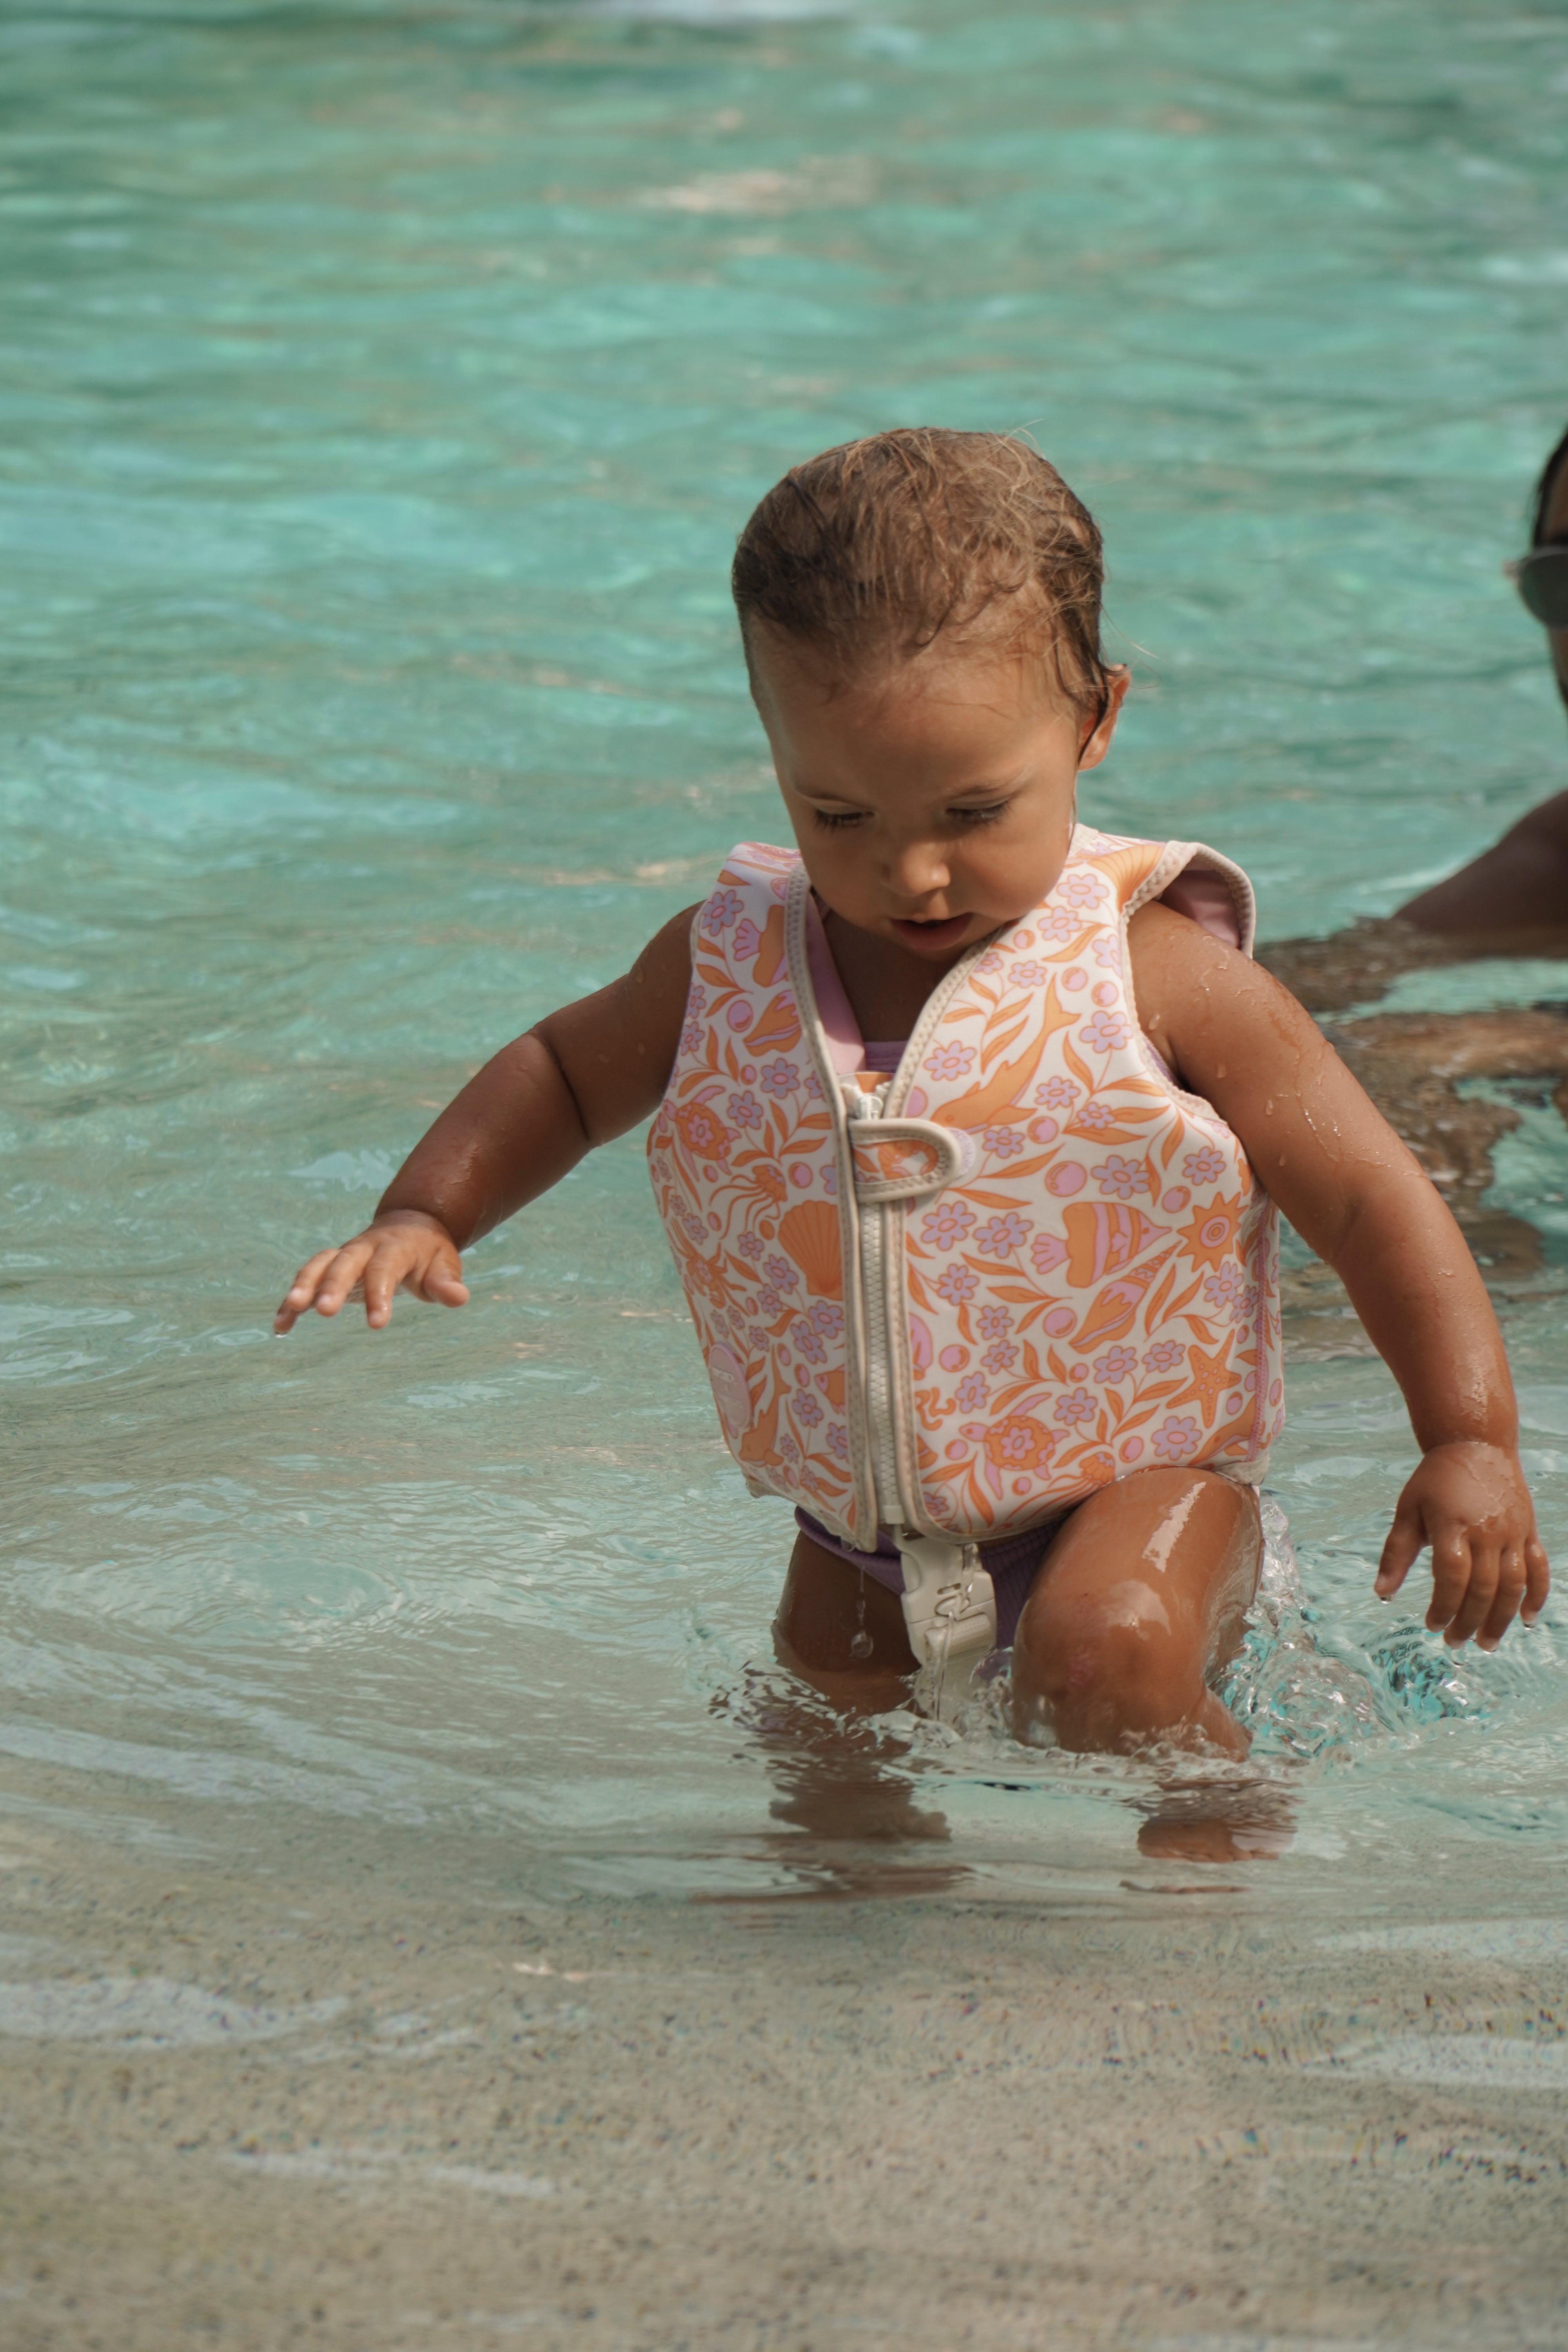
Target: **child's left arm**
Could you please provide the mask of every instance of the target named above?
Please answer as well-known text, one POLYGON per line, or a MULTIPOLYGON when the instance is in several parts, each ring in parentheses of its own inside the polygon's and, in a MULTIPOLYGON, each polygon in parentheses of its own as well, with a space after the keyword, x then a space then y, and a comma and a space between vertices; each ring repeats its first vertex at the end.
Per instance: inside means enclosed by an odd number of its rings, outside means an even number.
POLYGON ((1517 1409, 1501 1336, 1475 1263, 1456 1223, 1426 1176, 1300 1005, 1268 973, 1171 909, 1156 905, 1139 911, 1129 929, 1136 1000, 1144 1032, 1190 1089, 1208 1099, 1242 1140, 1256 1175, 1307 1244, 1334 1268, 1404 1394, 1424 1459, 1402 1492, 1374 1588, 1384 1600, 1396 1591, 1423 1546, 1432 1546, 1435 1586, 1426 1622, 1456 1647, 1471 1637, 1494 1649, 1517 1611, 1531 1624, 1547 1599, 1549 1571, 1517 1449, 1517 1409))

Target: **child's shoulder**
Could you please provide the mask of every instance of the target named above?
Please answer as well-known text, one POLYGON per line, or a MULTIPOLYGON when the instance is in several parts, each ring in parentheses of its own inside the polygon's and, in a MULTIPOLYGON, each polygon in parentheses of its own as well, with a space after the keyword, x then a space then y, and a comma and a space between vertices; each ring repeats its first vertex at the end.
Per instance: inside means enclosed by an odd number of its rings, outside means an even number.
POLYGON ((1266 1087, 1270 1073, 1310 1047, 1315 1057, 1324 1042, 1308 1013, 1247 950, 1162 898, 1137 909, 1128 924, 1129 980, 1141 1027, 1166 1059, 1191 1071, 1212 1058, 1220 1072, 1246 1067, 1254 1082, 1266 1087))

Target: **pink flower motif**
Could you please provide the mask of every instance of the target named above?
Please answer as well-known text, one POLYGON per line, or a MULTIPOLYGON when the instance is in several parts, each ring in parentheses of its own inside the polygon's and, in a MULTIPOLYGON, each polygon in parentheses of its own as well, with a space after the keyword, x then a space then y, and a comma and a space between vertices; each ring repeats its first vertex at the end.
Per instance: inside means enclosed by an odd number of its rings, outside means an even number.
POLYGON ((757 1310, 769 1315, 775 1315, 781 1310, 783 1300, 776 1287, 765 1286, 757 1293, 756 1305, 757 1310))
POLYGON ((778 1444, 780 1456, 786 1462, 797 1465, 801 1458, 799 1448, 795 1440, 787 1433, 779 1437, 778 1444))
POLYGON ((988 1305, 981 1309, 978 1318, 979 1330, 983 1339, 991 1340, 1003 1339, 1011 1331, 1013 1318, 1008 1307, 997 1305, 988 1305))
POLYGON ((1184 1359, 1185 1346, 1173 1340, 1166 1339, 1155 1342, 1143 1353, 1142 1361, 1145 1369, 1163 1375, 1172 1370, 1184 1359))
POLYGON ((822 1421, 822 1407, 815 1398, 808 1393, 796 1396, 795 1410, 797 1420, 806 1427, 815 1427, 822 1421))
POLYGON ((821 1082, 815 1070, 808 1069, 803 1082, 803 1091, 809 1097, 819 1100, 823 1097, 821 1082))
POLYGON ((1078 1123, 1080 1127, 1094 1130, 1100 1130, 1115 1124, 1115 1113, 1108 1105, 1096 1101, 1089 1101, 1079 1115, 1078 1123))
POLYGON ((939 1207, 922 1216, 921 1237, 926 1246, 948 1252, 967 1237, 976 1223, 974 1213, 962 1201, 944 1200, 939 1207))
POLYGON ((1055 1433, 1032 1416, 1012 1415, 990 1427, 979 1423, 963 1432, 982 1440, 986 1459, 998 1471, 1043 1470, 1047 1467, 1058 1441, 1055 1433))
POLYGON ((1243 1286, 1242 1271, 1234 1263, 1222 1265, 1204 1282, 1204 1297, 1215 1307, 1231 1307, 1243 1286))
POLYGON ((1093 1370, 1096 1380, 1106 1384, 1113 1384, 1131 1377, 1136 1366, 1136 1356, 1132 1349, 1117 1345, 1094 1360, 1093 1370))
POLYGON ((1093 941, 1092 952, 1097 964, 1109 971, 1120 971, 1121 961, 1120 940, 1113 933, 1103 933, 1093 941))
POLYGON ((1057 1076, 1037 1087, 1034 1099, 1037 1106, 1051 1109, 1068 1109, 1079 1100, 1080 1090, 1075 1084, 1057 1076))
POLYGON ((754 1261, 761 1256, 764 1245, 759 1236, 751 1233, 746 1233, 740 1237, 738 1246, 742 1255, 754 1261))
POLYGON ((1021 960, 1014 962, 1009 977, 1012 984, 1029 989, 1043 987, 1048 980, 1050 966, 1036 960, 1021 960))
POLYGON ((742 1093, 732 1093, 728 1099, 728 1114, 738 1127, 743 1129, 752 1129, 761 1125, 763 1116, 763 1108, 750 1091, 742 1093))
POLYGON ((975 1245, 981 1254, 991 1254, 1002 1260, 1020 1249, 1032 1228, 1032 1221, 1021 1218, 1016 1211, 1010 1210, 987 1221, 975 1235, 975 1245))
POLYGON ((1098 1181, 1102 1197, 1114 1196, 1123 1201, 1131 1199, 1133 1193, 1145 1188, 1147 1181, 1146 1171, 1142 1162, 1111 1152, 1105 1160, 1092 1167, 1091 1175, 1098 1181))
POLYGON ((707 1160, 725 1160, 732 1139, 706 1103, 699 1101, 679 1105, 672 1113, 674 1123, 693 1156, 707 1160))
POLYGON ((842 1307, 831 1301, 816 1301, 810 1309, 810 1320, 816 1330, 829 1337, 836 1337, 843 1331, 844 1318, 842 1307))
POLYGON ((792 1090, 798 1080, 798 1066, 781 1057, 764 1066, 761 1073, 760 1082, 763 1090, 776 1096, 782 1096, 792 1090))
POLYGON ((838 1175, 837 1166, 831 1163, 822 1168, 819 1180, 822 1191, 828 1199, 837 1199, 838 1188, 838 1175))
POLYGON ((1001 970, 1003 961, 1001 955, 994 950, 991 950, 977 960, 974 969, 984 973, 994 974, 1001 970))
POLYGON ((1226 1162, 1222 1154, 1209 1146, 1184 1156, 1183 1173, 1189 1184, 1200 1185, 1216 1181, 1224 1175, 1226 1162))
POLYGON ((750 919, 746 919, 737 926, 732 943, 732 950, 737 960, 747 963, 754 959, 761 946, 761 935, 750 919))
POLYGON ((1011 1341, 1002 1340, 991 1347, 983 1360, 984 1369, 993 1374, 1000 1374, 1011 1370, 1017 1360, 1017 1349, 1011 1341))
POLYGON ((1100 1010, 1079 1034, 1079 1042, 1097 1052, 1107 1053, 1129 1045, 1131 1034, 1131 1024, 1123 1013, 1109 1010, 1100 1010))
POLYGON ((776 1255, 767 1259, 765 1270, 769 1282, 776 1290, 783 1291, 795 1287, 798 1280, 797 1271, 787 1259, 776 1255))
POLYGON ((935 1047, 925 1058, 923 1066, 937 1080, 949 1081, 967 1075, 974 1061, 974 1049, 963 1044, 948 1043, 935 1047))
POLYGON ((1058 1398, 1055 1409, 1054 1418, 1059 1423, 1069 1425, 1086 1423, 1094 1420, 1096 1410, 1095 1402, 1086 1390, 1079 1386, 1072 1394, 1058 1398))
POLYGON ((962 1265, 950 1265, 944 1271, 935 1286, 938 1295, 951 1305, 962 1305, 973 1297, 978 1286, 974 1271, 962 1265))
POLYGON ((707 989, 700 984, 694 984, 689 992, 687 1007, 688 1013, 695 1018, 705 1011, 709 1001, 707 989))
POLYGON ((1198 1423, 1189 1416, 1170 1414, 1160 1428, 1152 1433, 1152 1442, 1155 1452, 1169 1460, 1191 1454, 1198 1443, 1200 1433, 1198 1423))
POLYGON ((1037 1274, 1044 1279, 1066 1260, 1068 1254, 1067 1246, 1058 1235, 1048 1234, 1038 1234, 1030 1248, 1030 1257, 1037 1274))
POLYGON ((1082 928, 1080 920, 1065 908, 1058 908, 1047 910, 1041 919, 1038 926, 1042 933, 1060 944, 1078 936, 1082 928))
POLYGON ((1105 883, 1096 877, 1086 875, 1072 875, 1058 886, 1060 895, 1068 906, 1080 909, 1098 907, 1106 896, 1105 883))
POLYGON ((847 1460, 848 1452, 847 1433, 842 1423, 834 1423, 827 1429, 826 1436, 829 1450, 841 1460, 847 1460))
POLYGON ((819 1363, 825 1360, 825 1350, 820 1338, 809 1322, 802 1318, 795 1321, 790 1328, 790 1339, 802 1356, 811 1361, 819 1363))
POLYGON ((955 1401, 959 1410, 968 1412, 981 1410, 988 1400, 989 1389, 981 1373, 977 1370, 969 1372, 959 1384, 955 1391, 955 1401))
POLYGON ((737 890, 727 888, 713 895, 706 910, 707 926, 714 930, 722 931, 737 921, 743 911, 743 901, 737 890))
POLYGON ((1024 1149, 1024 1137, 1020 1131, 1006 1126, 993 1126, 983 1130, 983 1138, 985 1149, 994 1158, 1005 1159, 1016 1155, 1024 1149))
POLYGON ((754 1324, 748 1328, 746 1336, 751 1348, 759 1354, 769 1347, 769 1336, 763 1328, 754 1324))
POLYGON ((703 1033, 700 1024, 695 1021, 689 1021, 683 1026, 680 1036, 680 1049, 684 1054, 696 1055, 701 1048, 703 1033))

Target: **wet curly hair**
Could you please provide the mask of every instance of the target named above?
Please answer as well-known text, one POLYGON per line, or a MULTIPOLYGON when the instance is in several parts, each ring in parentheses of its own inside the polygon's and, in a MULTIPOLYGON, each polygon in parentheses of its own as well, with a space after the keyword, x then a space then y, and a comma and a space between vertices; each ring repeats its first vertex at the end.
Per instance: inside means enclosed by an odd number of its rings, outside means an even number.
POLYGON ((807 649, 841 676, 910 660, 945 634, 1044 655, 1058 688, 1078 708, 1104 710, 1110 688, 1100 636, 1103 544, 1093 518, 1053 467, 1026 440, 999 433, 907 426, 832 447, 791 469, 762 499, 739 537, 731 584, 754 686, 756 632, 764 627, 807 649))

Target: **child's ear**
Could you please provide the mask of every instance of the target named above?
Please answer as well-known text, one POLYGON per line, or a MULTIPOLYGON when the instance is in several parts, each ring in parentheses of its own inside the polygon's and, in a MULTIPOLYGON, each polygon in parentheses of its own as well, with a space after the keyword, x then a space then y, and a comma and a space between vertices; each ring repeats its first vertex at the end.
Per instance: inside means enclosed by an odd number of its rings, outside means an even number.
POLYGON ((1082 742, 1078 763, 1079 771, 1098 766, 1110 747, 1120 712, 1131 683, 1131 671, 1125 664, 1108 667, 1104 673, 1104 701, 1098 719, 1082 742))

